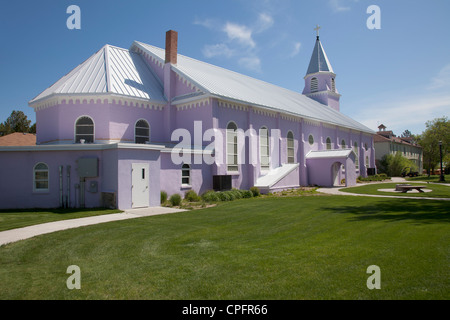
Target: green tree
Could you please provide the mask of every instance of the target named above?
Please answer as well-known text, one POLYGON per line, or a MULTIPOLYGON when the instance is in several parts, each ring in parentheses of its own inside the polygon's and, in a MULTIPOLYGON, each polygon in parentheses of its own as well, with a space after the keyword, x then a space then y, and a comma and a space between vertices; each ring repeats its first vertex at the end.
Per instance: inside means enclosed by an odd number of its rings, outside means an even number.
POLYGON ((417 171, 417 165, 412 161, 402 156, 401 152, 397 152, 395 155, 389 154, 383 156, 379 163, 378 169, 380 173, 384 173, 391 177, 396 176, 400 176, 405 168, 409 167, 413 171, 417 171))
POLYGON ((442 141, 442 150, 444 161, 449 160, 450 144, 450 122, 447 117, 442 117, 426 122, 426 130, 422 134, 418 136, 418 141, 419 145, 423 147, 423 158, 424 166, 430 176, 431 171, 435 169, 440 163, 440 155, 439 142, 442 141))
POLYGON ((401 137, 411 137, 413 136, 411 132, 409 130, 405 130, 402 134, 401 137))
MULTIPOLYGON (((9 134, 15 132, 22 132, 26 133, 31 132, 30 129, 31 120, 28 120, 27 116, 25 115, 23 111, 21 111, 14 110, 11 114, 6 120, 6 121, 0 124, 0 135, 4 135, 9 134)), ((34 125, 34 129, 35 131, 35 127, 34 125)))

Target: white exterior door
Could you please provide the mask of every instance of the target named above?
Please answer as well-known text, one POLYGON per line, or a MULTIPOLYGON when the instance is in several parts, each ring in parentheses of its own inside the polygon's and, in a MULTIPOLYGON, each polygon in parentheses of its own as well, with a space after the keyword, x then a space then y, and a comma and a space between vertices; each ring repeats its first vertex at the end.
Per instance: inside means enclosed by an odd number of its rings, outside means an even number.
POLYGON ((333 166, 333 174, 333 186, 339 186, 340 184, 339 177, 339 173, 341 166, 341 164, 339 163, 334 163, 333 166))
POLYGON ((149 207, 149 165, 141 163, 133 163, 132 166, 132 208, 149 207))

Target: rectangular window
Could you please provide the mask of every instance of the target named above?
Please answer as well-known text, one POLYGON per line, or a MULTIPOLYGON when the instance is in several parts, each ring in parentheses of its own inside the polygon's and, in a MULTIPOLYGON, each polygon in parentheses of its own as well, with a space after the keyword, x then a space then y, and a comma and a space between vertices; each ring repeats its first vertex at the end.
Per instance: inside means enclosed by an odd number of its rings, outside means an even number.
POLYGON ((47 192, 49 189, 49 173, 48 166, 43 163, 39 163, 35 165, 33 172, 33 191, 38 192, 47 192))
POLYGON ((292 140, 288 140, 287 153, 288 151, 287 157, 288 155, 288 163, 291 164, 295 163, 294 154, 294 141, 292 140))
POLYGON ((237 130, 231 129, 227 129, 227 170, 230 171, 238 171, 238 143, 237 130))
POLYGON ((259 132, 260 136, 260 153, 261 169, 266 170, 270 169, 270 157, 269 140, 268 129, 264 127, 262 128, 261 128, 259 132))
POLYGON ((182 167, 182 185, 190 185, 190 166, 186 164, 185 163, 182 167))

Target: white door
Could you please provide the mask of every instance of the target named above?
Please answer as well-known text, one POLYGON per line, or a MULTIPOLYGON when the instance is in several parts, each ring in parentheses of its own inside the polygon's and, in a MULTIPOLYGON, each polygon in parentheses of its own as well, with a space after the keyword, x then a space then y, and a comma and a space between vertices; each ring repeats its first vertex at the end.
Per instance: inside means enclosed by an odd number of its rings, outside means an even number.
POLYGON ((149 206, 149 165, 141 163, 133 163, 132 166, 132 208, 147 207, 149 206))
POLYGON ((333 166, 333 186, 338 186, 340 185, 339 176, 339 172, 341 167, 340 163, 334 163, 333 166))

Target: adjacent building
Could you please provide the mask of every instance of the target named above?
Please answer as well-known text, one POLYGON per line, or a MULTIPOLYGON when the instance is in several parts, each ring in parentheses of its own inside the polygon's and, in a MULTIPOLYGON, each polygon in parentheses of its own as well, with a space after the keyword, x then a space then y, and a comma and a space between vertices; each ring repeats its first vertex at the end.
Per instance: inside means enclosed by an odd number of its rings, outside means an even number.
POLYGON ((374 142, 376 158, 377 161, 381 160, 385 155, 391 154, 393 155, 399 152, 403 155, 402 156, 412 161, 417 165, 418 170, 419 174, 423 172, 423 151, 421 146, 415 143, 412 137, 397 137, 392 131, 386 130, 386 126, 382 124, 378 127, 379 130, 374 137, 374 142))

